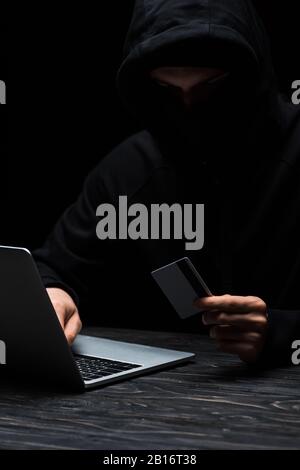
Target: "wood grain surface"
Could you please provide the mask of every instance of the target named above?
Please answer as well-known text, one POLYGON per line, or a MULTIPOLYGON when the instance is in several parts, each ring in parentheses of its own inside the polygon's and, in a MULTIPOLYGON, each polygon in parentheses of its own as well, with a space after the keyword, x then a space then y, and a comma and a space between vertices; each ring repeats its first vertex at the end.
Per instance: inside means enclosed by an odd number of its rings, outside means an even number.
POLYGON ((294 366, 262 371, 250 369, 233 356, 223 354, 217 351, 212 341, 208 337, 184 333, 174 333, 112 329, 88 328, 85 333, 116 339, 195 352, 196 359, 189 363, 111 385, 81 394, 70 394, 12 382, 2 377, 0 389, 0 449, 119 449, 134 450, 138 449, 177 450, 228 449, 300 449, 300 367, 294 366))

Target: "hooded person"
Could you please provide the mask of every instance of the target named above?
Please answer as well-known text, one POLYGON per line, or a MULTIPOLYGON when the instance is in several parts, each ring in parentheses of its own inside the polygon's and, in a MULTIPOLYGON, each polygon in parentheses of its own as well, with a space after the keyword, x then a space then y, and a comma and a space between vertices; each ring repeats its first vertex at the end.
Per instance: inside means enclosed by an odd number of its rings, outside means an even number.
POLYGON ((300 281, 300 184, 300 121, 298 108, 284 100, 278 92, 267 35, 252 2, 244 0, 137 0, 126 42, 124 59, 117 77, 118 90, 125 104, 145 130, 132 136, 112 151, 89 175, 79 198, 64 214, 43 246, 33 254, 50 297, 53 289, 63 289, 77 304, 80 298, 82 311, 97 305, 97 321, 101 324, 156 328, 201 330, 200 314, 189 320, 181 321, 151 279, 150 271, 188 255, 200 271, 215 296, 201 301, 198 306, 206 311, 203 318, 224 351, 235 353, 245 360, 285 360, 291 357, 293 340, 300 338, 300 302, 298 294, 300 281), (186 251, 184 240, 99 240, 96 235, 96 208, 104 202, 117 206, 120 195, 128 196, 128 204, 141 203, 150 208, 151 204, 205 203, 205 243, 200 251, 186 251), (196 99, 188 109, 183 104, 176 87, 155 78, 154 71, 166 70, 217 70, 216 79, 200 81, 196 99))

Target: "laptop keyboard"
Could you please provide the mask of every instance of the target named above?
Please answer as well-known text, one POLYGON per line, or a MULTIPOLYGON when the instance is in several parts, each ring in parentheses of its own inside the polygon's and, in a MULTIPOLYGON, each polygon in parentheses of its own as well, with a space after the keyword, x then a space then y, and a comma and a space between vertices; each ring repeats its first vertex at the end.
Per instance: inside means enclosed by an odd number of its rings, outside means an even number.
POLYGON ((110 360, 102 358, 89 357, 89 356, 74 355, 75 360, 78 367, 82 376, 84 381, 88 381, 106 377, 107 376, 122 372, 128 371, 135 368, 141 367, 141 365, 110 360))

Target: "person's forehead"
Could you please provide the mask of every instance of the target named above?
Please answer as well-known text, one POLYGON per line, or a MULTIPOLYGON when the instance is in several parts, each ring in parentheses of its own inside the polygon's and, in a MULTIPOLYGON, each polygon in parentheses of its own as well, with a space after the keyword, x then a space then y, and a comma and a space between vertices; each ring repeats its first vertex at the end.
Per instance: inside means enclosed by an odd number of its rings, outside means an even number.
POLYGON ((181 84, 185 84, 188 79, 190 84, 197 83, 202 80, 204 81, 223 73, 224 73, 224 70, 216 68, 208 67, 169 67, 160 67, 152 70, 151 73, 152 78, 168 82, 180 86, 181 84))

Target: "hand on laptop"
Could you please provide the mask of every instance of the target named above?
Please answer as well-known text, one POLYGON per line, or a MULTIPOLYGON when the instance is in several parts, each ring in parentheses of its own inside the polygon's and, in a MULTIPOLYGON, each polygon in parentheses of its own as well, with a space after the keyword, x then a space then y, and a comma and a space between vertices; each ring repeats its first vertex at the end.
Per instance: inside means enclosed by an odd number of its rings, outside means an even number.
POLYGON ((55 310, 60 323, 63 329, 69 344, 71 345, 82 328, 82 324, 80 318, 79 313, 75 304, 73 300, 68 293, 63 290, 59 288, 47 288, 48 294, 55 310))
POLYGON ((220 349, 225 352, 238 355, 240 359, 248 363, 255 362, 258 358, 262 350, 266 340, 267 320, 267 307, 264 301, 257 297, 243 297, 227 295, 219 296, 206 297, 196 301, 195 305, 205 311, 203 315, 203 323, 207 325, 212 325, 210 334, 216 341, 220 349))

